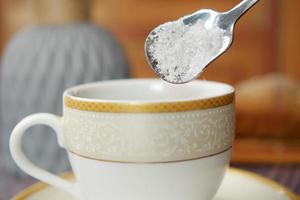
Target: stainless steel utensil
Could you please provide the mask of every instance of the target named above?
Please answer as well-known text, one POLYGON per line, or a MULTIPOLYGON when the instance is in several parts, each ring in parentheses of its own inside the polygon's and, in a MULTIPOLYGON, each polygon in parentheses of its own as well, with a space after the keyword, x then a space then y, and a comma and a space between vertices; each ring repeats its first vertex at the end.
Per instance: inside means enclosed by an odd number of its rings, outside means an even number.
POLYGON ((210 62, 206 65, 204 69, 196 73, 194 77, 190 80, 184 81, 180 81, 172 82, 164 77, 160 72, 159 68, 157 67, 157 63, 156 59, 150 51, 151 46, 154 42, 154 38, 159 37, 159 33, 157 33, 155 29, 151 31, 146 40, 145 45, 145 52, 149 63, 156 73, 163 79, 169 82, 179 84, 188 82, 198 77, 203 71, 211 63, 229 49, 232 43, 233 39, 233 34, 234 26, 240 17, 254 5, 260 0, 244 0, 232 9, 227 12, 219 12, 209 9, 203 9, 183 18, 183 24, 192 26, 200 19, 205 22, 205 27, 209 29, 216 26, 224 30, 224 35, 222 48, 216 56, 212 58, 210 62))

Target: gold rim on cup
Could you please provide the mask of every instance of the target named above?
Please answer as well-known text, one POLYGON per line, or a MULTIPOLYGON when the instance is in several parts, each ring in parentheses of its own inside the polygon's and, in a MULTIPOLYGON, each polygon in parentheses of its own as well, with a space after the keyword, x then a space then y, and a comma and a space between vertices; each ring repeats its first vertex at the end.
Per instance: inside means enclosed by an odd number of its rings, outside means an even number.
POLYGON ((205 109, 214 108, 224 106, 233 103, 235 98, 235 94, 233 91, 232 93, 216 97, 198 100, 184 101, 173 102, 147 103, 114 103, 91 101, 69 95, 65 95, 64 100, 64 105, 70 108, 79 110, 95 112, 101 112, 124 113, 149 113, 172 112, 178 112, 198 110, 205 109))

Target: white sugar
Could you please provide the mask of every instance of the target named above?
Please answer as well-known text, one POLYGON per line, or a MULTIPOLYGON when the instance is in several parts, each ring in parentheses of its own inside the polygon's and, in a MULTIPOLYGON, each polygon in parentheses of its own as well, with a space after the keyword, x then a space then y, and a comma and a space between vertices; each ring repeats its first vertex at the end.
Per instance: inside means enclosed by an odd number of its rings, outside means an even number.
POLYGON ((155 62, 155 70, 160 74, 163 79, 173 83, 182 83, 190 81, 203 71, 207 64, 208 64, 221 52, 223 41, 224 31, 216 27, 206 29, 203 20, 198 20, 194 25, 185 25, 182 18, 180 20, 173 22, 169 22, 158 27, 153 31, 157 34, 152 34, 149 38, 153 41, 148 50, 153 59, 149 62, 155 62))

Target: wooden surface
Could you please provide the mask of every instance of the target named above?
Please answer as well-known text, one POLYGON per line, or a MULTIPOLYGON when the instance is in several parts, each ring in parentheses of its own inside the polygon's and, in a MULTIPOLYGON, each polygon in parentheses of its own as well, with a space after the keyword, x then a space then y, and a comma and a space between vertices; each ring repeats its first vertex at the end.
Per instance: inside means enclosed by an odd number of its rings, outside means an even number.
POLYGON ((297 25, 298 20, 300 19, 300 15, 299 11, 300 7, 300 1, 296 0, 291 0, 289 1, 280 1, 280 8, 281 16, 279 20, 278 38, 279 38, 279 49, 278 54, 279 61, 278 66, 278 70, 285 72, 294 78, 300 81, 300 58, 299 54, 300 36, 300 26, 297 25))
MULTIPOLYGON (((93 0, 91 6, 91 17, 94 22, 103 26, 115 33, 126 50, 132 67, 132 75, 135 77, 151 77, 156 76, 148 66, 144 54, 144 41, 148 33, 159 24, 169 20, 173 20, 183 15, 191 13, 201 8, 212 8, 221 11, 227 10, 240 1, 238 0, 204 0, 200 1, 196 0, 189 0, 188 2, 180 0, 167 1, 149 0, 93 0)), ((211 66, 201 78, 224 81, 230 83, 236 83, 257 74, 261 74, 276 70, 277 55, 276 32, 277 23, 276 19, 279 0, 264 0, 259 3, 251 12, 246 14, 238 23, 235 33, 235 42, 231 50, 211 66)), ((33 24, 35 20, 33 2, 38 0, 9 0, 11 1, 0 0, 2 2, 0 6, 0 12, 3 16, 4 24, 0 28, 2 36, 0 43, 3 45, 12 34, 18 30, 29 25, 33 24)))
POLYGON ((234 144, 232 162, 235 164, 283 164, 300 163, 300 139, 299 139, 263 138, 251 137, 245 138, 237 137, 234 144))
POLYGON ((35 8, 33 8, 36 13, 36 23, 45 24, 62 24, 76 22, 81 21, 85 21, 89 19, 89 1, 87 0, 34 0, 33 7, 35 8))

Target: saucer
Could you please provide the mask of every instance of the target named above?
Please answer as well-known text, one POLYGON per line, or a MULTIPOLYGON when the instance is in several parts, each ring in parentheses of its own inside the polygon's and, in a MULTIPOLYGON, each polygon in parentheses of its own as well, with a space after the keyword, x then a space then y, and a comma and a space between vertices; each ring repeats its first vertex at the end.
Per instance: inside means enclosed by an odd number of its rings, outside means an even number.
MULTIPOLYGON (((216 196, 213 200, 254 200, 252 199, 261 200, 300 200, 300 197, 299 197, 283 186, 269 179, 251 172, 233 168, 229 168, 226 174, 223 182, 216 196)), ((11 199, 15 200, 75 200, 74 198, 64 192, 43 183, 38 183, 31 186, 20 193, 16 196, 11 199)), ((73 179, 73 173, 66 173, 63 177, 67 179, 73 179)))

